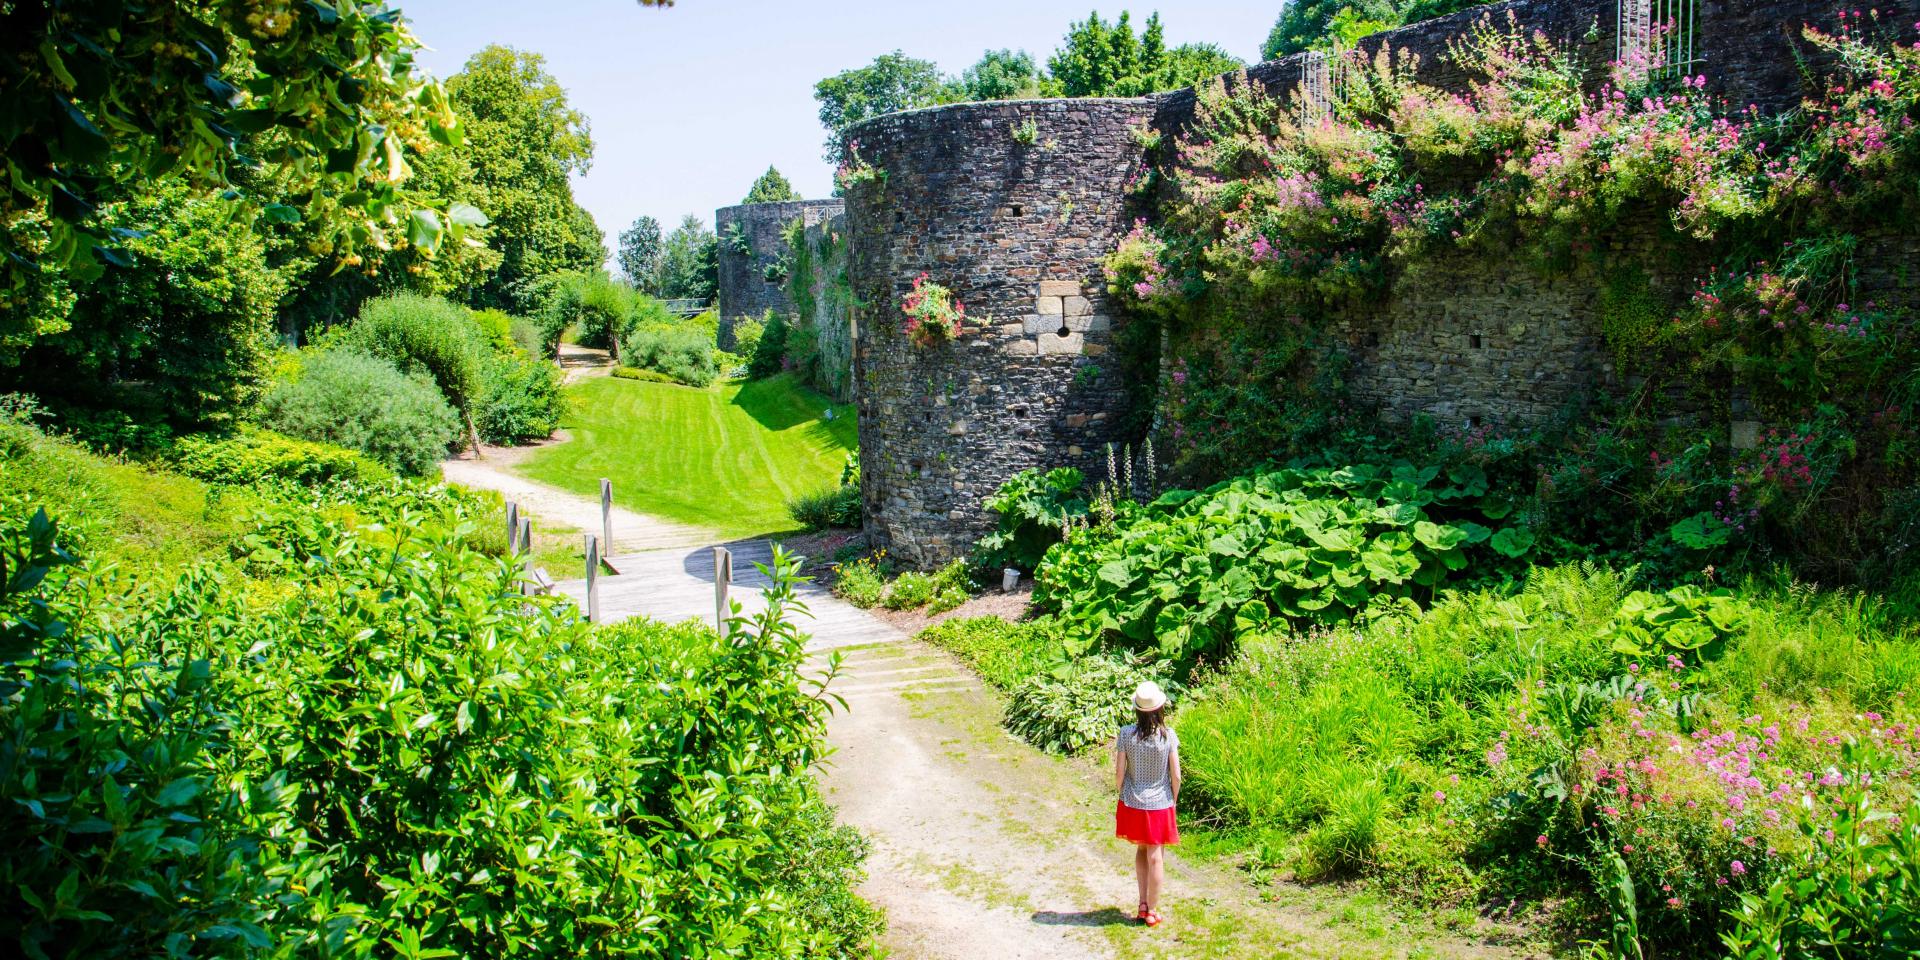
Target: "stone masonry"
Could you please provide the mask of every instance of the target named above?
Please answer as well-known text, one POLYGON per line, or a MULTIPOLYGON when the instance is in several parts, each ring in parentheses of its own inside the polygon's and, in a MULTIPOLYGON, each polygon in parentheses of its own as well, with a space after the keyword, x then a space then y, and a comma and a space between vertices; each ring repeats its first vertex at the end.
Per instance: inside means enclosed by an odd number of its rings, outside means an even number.
POLYGON ((768 309, 782 315, 794 312, 784 277, 768 278, 768 268, 781 261, 788 249, 782 232, 797 219, 812 227, 843 213, 843 203, 839 198, 739 205, 719 209, 714 213, 718 238, 718 277, 719 347, 729 350, 733 349, 732 326, 740 318, 760 319, 768 309), (735 248, 731 240, 736 224, 749 249, 744 254, 735 248))
MULTIPOLYGON (((1099 263, 1131 225, 1128 191, 1144 164, 1136 129, 1177 136, 1192 118, 1195 95, 1190 89, 1148 98, 958 104, 884 116, 850 130, 859 157, 885 174, 847 192, 848 272, 854 295, 854 368, 868 533, 905 564, 926 567, 965 553, 993 521, 982 502, 1009 476, 1028 467, 1079 466, 1094 480, 1104 473, 1104 444, 1133 440, 1127 425, 1141 423, 1112 352, 1125 324, 1106 295, 1099 263), (901 332, 900 300, 920 273, 953 289, 972 321, 957 343, 917 348, 901 332)), ((1545 278, 1519 263, 1460 255, 1416 265, 1378 302, 1355 305, 1336 318, 1333 333, 1352 361, 1346 378, 1354 396, 1401 420, 1423 414, 1450 425, 1536 422, 1619 382, 1598 332, 1598 279, 1580 274, 1545 278)), ((1779 111, 1798 103, 1805 23, 1832 27, 1834 6, 1805 0, 1698 0, 1695 72, 1732 103, 1779 111)), ((1618 47, 1619 4, 1645 0, 1510 0, 1374 35, 1359 42, 1359 56, 1417 56, 1421 80, 1460 92, 1468 80, 1446 51, 1480 23, 1538 31, 1570 48, 1593 90, 1605 83, 1618 47)), ((1325 56, 1309 52, 1222 77, 1229 86, 1255 85, 1277 99, 1320 96, 1335 79, 1325 56)), ((1920 20, 1920 0, 1876 3, 1882 21, 1904 25, 1920 20)), ((1904 265, 1896 276, 1868 278, 1867 286, 1912 299, 1904 265)), ((1875 241, 1895 256, 1911 255, 1911 241, 1875 241)), ((723 212, 722 298, 728 287, 723 212)), ((1685 277, 1649 278, 1670 288, 1685 277)))
POLYGON ((980 505, 1007 477, 1025 468, 1073 465, 1097 479, 1104 471, 1104 444, 1124 442, 1128 392, 1113 353, 1117 324, 1100 271, 1100 260, 1130 227, 1125 188, 1142 170, 1142 152, 1132 131, 1150 122, 1155 103, 1143 98, 977 103, 908 112, 871 120, 849 132, 862 160, 885 172, 884 181, 855 185, 848 193, 849 267, 856 303, 854 370, 859 411, 864 496, 871 536, 904 563, 928 567, 965 552, 993 521, 980 505), (919 274, 950 288, 966 309, 968 325, 957 341, 927 348, 913 346, 902 331, 901 300, 919 274))

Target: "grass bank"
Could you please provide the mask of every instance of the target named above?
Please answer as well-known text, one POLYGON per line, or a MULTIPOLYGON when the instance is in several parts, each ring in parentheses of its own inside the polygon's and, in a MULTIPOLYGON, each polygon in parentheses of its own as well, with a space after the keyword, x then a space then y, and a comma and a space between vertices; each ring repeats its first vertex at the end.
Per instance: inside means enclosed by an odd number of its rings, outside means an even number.
POLYGON ((605 378, 590 379, 570 388, 575 410, 565 424, 571 440, 541 451, 517 469, 534 480, 597 497, 600 477, 612 478, 617 501, 625 507, 679 522, 712 528, 727 536, 759 535, 793 529, 785 504, 792 497, 834 486, 857 441, 852 405, 838 404, 783 375, 762 380, 725 383, 706 388, 605 378), (827 409, 835 411, 833 421, 822 418, 827 409))

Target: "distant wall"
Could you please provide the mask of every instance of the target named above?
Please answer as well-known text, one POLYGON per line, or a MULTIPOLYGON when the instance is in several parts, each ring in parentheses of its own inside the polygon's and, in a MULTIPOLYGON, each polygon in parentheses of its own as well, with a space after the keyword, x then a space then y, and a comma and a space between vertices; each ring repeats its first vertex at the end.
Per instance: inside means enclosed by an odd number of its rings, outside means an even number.
POLYGON ((718 240, 718 309, 720 320, 720 348, 733 349, 732 326, 741 317, 757 319, 770 309, 779 314, 790 314, 793 308, 784 277, 768 278, 767 270, 788 254, 783 232, 796 218, 811 226, 843 212, 843 203, 835 199, 739 205, 717 209, 715 218, 718 240), (736 249, 732 240, 736 224, 749 249, 744 253, 736 249))

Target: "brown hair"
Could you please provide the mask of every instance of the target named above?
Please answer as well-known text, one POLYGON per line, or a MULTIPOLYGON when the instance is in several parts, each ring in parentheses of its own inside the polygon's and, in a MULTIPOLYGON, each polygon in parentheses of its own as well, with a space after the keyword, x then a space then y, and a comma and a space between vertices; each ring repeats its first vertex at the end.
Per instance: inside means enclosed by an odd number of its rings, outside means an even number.
POLYGON ((1136 718, 1135 735, 1137 739, 1143 740, 1160 737, 1166 729, 1164 719, 1164 705, 1151 711, 1136 710, 1136 718))

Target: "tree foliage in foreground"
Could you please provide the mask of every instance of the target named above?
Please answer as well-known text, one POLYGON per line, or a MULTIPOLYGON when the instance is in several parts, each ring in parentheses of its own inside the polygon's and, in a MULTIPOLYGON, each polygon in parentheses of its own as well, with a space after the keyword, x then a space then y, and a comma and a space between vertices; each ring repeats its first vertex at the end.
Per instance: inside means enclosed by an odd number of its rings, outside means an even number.
POLYGON ((407 153, 458 142, 458 128, 443 89, 413 72, 413 52, 419 45, 394 10, 382 3, 265 5, 244 0, 57 3, 50 0, 17 0, 0 9, 0 140, 5 149, 0 198, 0 346, 19 346, 62 323, 66 279, 91 280, 105 263, 128 263, 133 227, 103 227, 95 218, 102 207, 154 178, 173 177, 214 192, 238 185, 255 169, 284 178, 281 196, 251 206, 273 223, 308 222, 338 251, 402 243, 431 250, 476 221, 473 213, 435 204, 409 187, 407 153))

